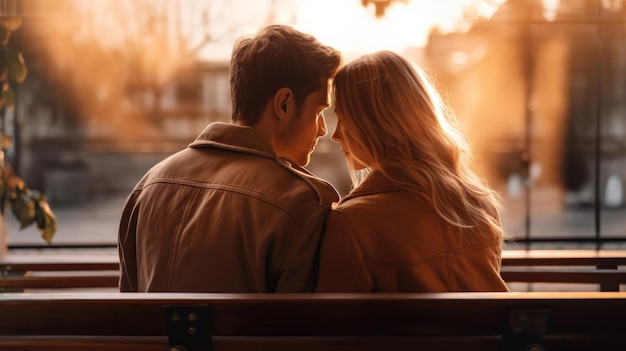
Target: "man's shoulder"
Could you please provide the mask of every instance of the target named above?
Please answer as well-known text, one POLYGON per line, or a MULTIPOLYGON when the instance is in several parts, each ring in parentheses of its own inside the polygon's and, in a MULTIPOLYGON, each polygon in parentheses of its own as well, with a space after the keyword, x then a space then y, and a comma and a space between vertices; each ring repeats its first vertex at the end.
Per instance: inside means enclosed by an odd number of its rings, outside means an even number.
POLYGON ((278 158, 278 163, 283 169, 296 176, 297 176, 299 182, 304 186, 312 190, 318 198, 320 204, 325 204, 339 201, 339 196, 337 190, 327 181, 314 175, 304 168, 303 168, 291 161, 283 158, 278 158))
POLYGON ((239 151, 223 153, 223 149, 217 148, 212 152, 199 157, 192 148, 188 148, 168 157, 149 170, 135 187, 135 191, 141 190, 147 185, 167 178, 169 184, 179 183, 183 185, 210 185, 215 188, 221 186, 232 189, 240 189, 243 193, 247 193, 274 201, 295 206, 319 206, 339 201, 339 195, 333 186, 328 182, 314 175, 290 161, 280 158, 273 158, 239 151), (181 165, 185 165, 186 172, 181 171, 181 165))

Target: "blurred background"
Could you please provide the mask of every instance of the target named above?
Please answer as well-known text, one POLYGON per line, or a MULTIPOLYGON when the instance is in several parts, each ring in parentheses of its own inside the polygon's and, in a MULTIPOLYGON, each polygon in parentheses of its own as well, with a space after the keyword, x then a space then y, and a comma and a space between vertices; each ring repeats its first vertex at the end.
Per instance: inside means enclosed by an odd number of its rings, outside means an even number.
MULTIPOLYGON (((15 108, 4 111, 2 130, 14 140, 4 157, 31 188, 44 192, 59 222, 53 245, 115 245, 123 201, 141 176, 155 163, 188 145, 209 122, 230 120, 228 62, 233 42, 242 35, 255 33, 262 26, 274 23, 289 24, 342 51, 346 61, 379 49, 394 50, 427 71, 455 112, 474 151, 477 171, 504 199, 503 225, 515 240, 508 247, 622 248, 626 242, 626 223, 624 179, 626 175, 626 1, 618 0, 143 0, 112 1, 84 0, 0 0, 0 16, 21 18, 21 25, 13 31, 7 45, 21 52, 29 73, 24 81, 15 87, 15 108)), ((340 148, 327 136, 320 141, 308 169, 331 182, 343 196, 350 190, 350 181, 340 148)), ((35 227, 19 230, 19 223, 9 214, 6 219, 12 246, 43 244, 35 227)), ((326 113, 330 134, 334 130, 335 116, 326 113)))

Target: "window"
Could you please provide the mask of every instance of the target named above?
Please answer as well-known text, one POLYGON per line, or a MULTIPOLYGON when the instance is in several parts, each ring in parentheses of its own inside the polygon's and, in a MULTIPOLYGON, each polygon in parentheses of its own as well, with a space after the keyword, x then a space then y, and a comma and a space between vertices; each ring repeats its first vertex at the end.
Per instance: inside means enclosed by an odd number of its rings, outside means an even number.
POLYGON ((433 35, 427 47, 428 58, 437 81, 448 95, 452 106, 463 124, 476 156, 480 172, 504 197, 503 225, 519 242, 569 242, 578 247, 615 247, 617 241, 626 240, 625 219, 626 192, 624 188, 626 177, 626 79, 625 4, 621 1, 563 1, 550 12, 537 0, 505 2, 491 19, 478 23, 467 33, 433 35))

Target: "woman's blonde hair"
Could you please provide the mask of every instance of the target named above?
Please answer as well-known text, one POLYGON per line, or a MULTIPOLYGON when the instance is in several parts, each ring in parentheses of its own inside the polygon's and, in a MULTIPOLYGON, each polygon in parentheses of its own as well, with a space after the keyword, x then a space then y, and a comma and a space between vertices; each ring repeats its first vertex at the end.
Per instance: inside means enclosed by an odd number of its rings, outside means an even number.
POLYGON ((446 106, 428 78, 420 69, 414 67, 400 55, 387 51, 382 51, 360 57, 340 69, 334 79, 333 99, 336 111, 341 121, 343 134, 349 135, 349 142, 364 152, 359 161, 382 173, 389 179, 400 186, 426 199, 443 219, 452 224, 464 228, 484 224, 503 235, 499 220, 500 201, 498 195, 478 178, 471 168, 471 151, 458 129, 456 118, 446 106))

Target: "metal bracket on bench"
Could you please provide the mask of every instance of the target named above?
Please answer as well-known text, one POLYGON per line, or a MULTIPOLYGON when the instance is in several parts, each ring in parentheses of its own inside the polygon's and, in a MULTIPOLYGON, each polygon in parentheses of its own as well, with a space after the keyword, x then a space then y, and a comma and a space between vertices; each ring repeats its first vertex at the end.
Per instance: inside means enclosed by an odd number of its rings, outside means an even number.
POLYGON ((210 310, 209 305, 179 306, 164 306, 164 311, 165 325, 169 343, 170 351, 211 351, 212 337, 210 310))
MULTIPOLYGON (((14 269, 14 267, 10 265, 0 265, 0 279, 22 278, 29 274, 29 272, 19 269, 14 269)), ((12 292, 10 293, 20 292, 24 292, 24 288, 16 287, 7 287, 3 288, 0 288, 0 293, 5 293, 12 292)))
POLYGON ((508 328, 504 334, 502 348, 503 351, 544 351, 545 347, 542 343, 542 337, 547 331, 547 326, 551 311, 547 309, 539 309, 537 310, 516 310, 510 311, 508 328))

